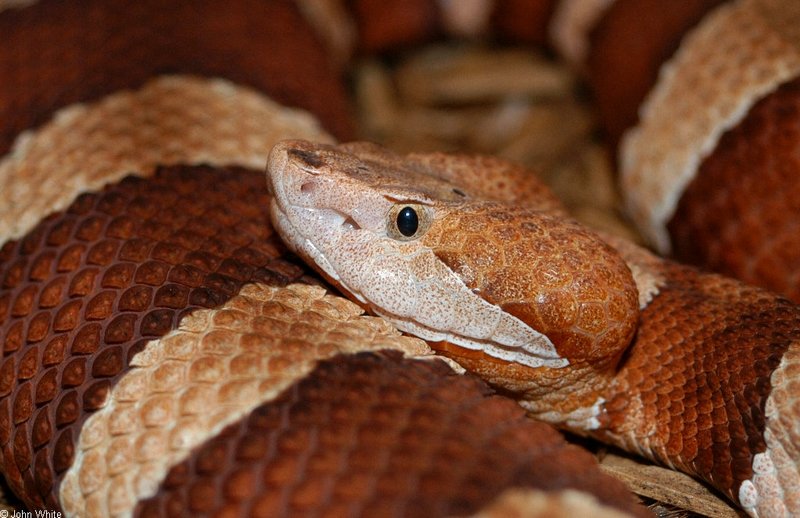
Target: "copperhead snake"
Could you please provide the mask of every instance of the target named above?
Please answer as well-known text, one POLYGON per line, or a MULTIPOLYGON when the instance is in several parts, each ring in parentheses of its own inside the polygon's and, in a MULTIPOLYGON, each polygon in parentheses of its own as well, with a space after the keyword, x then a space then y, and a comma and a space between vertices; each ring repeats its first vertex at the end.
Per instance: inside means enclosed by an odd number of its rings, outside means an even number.
POLYGON ((524 415, 603 440, 702 478, 753 516, 786 516, 800 510, 798 379, 800 307, 766 290, 665 260, 616 237, 579 227, 529 172, 496 158, 439 154, 397 155, 369 144, 332 144, 353 137, 341 67, 347 48, 323 21, 342 16, 357 26, 361 50, 373 52, 445 33, 492 32, 518 42, 541 41, 545 25, 592 87, 611 143, 620 142, 619 166, 631 208, 656 246, 797 299, 797 149, 800 4, 779 0, 691 1, 670 12, 655 1, 540 2, 520 1, 471 2, 471 19, 462 4, 419 0, 390 20, 371 2, 306 1, 176 2, 66 1, 0 2, 0 236, 0 338, 0 467, 10 486, 27 507, 81 515, 459 515, 646 514, 621 484, 600 473, 588 454, 564 442, 553 429, 524 415), (287 245, 379 319, 337 294, 286 251, 287 245), (620 50, 632 30, 650 37, 635 60, 620 50), (725 187, 706 204, 710 184, 725 187), (709 52, 709 41, 727 50, 709 52), (728 208, 733 223, 720 222, 728 208))

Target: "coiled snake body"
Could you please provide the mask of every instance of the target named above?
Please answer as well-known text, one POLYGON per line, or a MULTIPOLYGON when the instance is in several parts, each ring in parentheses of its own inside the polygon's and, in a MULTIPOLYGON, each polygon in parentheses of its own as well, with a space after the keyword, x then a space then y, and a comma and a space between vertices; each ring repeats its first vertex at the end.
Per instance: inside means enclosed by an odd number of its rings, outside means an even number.
MULTIPOLYGON (((610 245, 571 222, 534 195, 528 210, 518 208, 527 195, 515 190, 513 206, 476 201, 487 195, 479 187, 467 188, 461 171, 484 167, 502 176, 503 164, 445 157, 399 157, 357 144, 332 148, 291 141, 275 146, 269 166, 275 225, 298 253, 360 302, 404 330, 433 341, 446 341, 443 352, 470 370, 517 395, 525 408, 538 418, 581 433, 593 435, 708 479, 753 512, 778 514, 790 512, 800 481, 797 465, 792 371, 797 368, 800 311, 788 301, 730 280, 661 261, 630 244, 609 237, 610 245), (401 233, 398 214, 405 209, 419 214, 415 232, 401 233), (463 181, 457 189, 443 181, 425 181, 424 170, 463 181), (789 495, 789 500, 769 501, 772 494, 789 495)), ((504 183, 517 185, 512 174, 504 183)))
MULTIPOLYGON (((331 144, 352 135, 352 123, 336 60, 346 49, 321 20, 353 16, 363 50, 376 50, 448 29, 465 32, 460 9, 444 2, 415 2, 389 31, 367 2, 354 2, 350 14, 336 1, 155 2, 45 1, 0 3, 0 236, 0 341, 0 467, 12 490, 31 508, 58 509, 72 515, 465 515, 646 513, 618 483, 599 473, 588 454, 564 442, 553 429, 524 415, 618 445, 705 480, 754 516, 782 516, 800 510, 799 307, 771 292, 665 260, 616 237, 592 233, 571 220, 552 195, 524 170, 496 158, 440 154, 396 155, 370 144, 331 144), (285 249, 287 245, 363 307, 336 295, 285 249)), ((796 160, 792 113, 796 97, 798 9, 793 2, 686 2, 653 37, 652 48, 667 48, 696 24, 676 54, 641 59, 663 73, 635 129, 622 139, 622 181, 634 190, 629 203, 645 222, 657 245, 677 251, 689 241, 695 256, 723 257, 767 286, 797 299, 790 230, 798 212, 772 203, 776 196, 743 179, 706 210, 695 192, 740 168, 781 177, 796 160), (712 98, 691 73, 712 58, 695 49, 730 32, 764 43, 746 50, 760 68, 741 81, 741 102, 723 92, 712 98), (729 248, 758 225, 742 205, 742 184, 780 235, 763 246, 786 250, 777 262, 729 248), (676 146, 662 115, 672 98, 683 99, 687 119, 699 97, 716 114, 681 128, 676 146), (743 225, 723 232, 723 249, 696 236, 712 234, 719 205, 744 210, 743 225), (644 174, 650 170, 676 171, 688 194, 644 174), (743 148, 754 167, 724 167, 742 160, 743 148), (694 97, 680 90, 681 81, 693 84, 694 97), (785 137, 771 147, 774 131, 785 137), (666 192, 667 203, 650 199, 666 192)), ((598 104, 608 113, 601 70, 614 71, 613 33, 638 9, 659 13, 658 2, 494 2, 482 28, 519 40, 534 40, 543 19, 596 88, 598 104), (596 23, 594 51, 574 30, 596 23)), ((787 183, 781 203, 791 204, 799 182, 787 183)), ((614 141, 631 120, 606 124, 614 141)), ((720 78, 742 67, 716 66, 720 78)))

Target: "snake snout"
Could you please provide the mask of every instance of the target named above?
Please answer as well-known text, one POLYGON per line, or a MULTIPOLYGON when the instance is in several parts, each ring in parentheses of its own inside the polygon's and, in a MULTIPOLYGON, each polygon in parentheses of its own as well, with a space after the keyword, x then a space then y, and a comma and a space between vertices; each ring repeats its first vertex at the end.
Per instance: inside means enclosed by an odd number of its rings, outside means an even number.
POLYGON ((311 143, 300 140, 286 140, 278 143, 273 147, 268 160, 268 186, 271 193, 281 200, 282 205, 296 205, 312 207, 316 205, 315 200, 322 189, 321 180, 323 171, 327 163, 323 153, 318 152, 311 143))

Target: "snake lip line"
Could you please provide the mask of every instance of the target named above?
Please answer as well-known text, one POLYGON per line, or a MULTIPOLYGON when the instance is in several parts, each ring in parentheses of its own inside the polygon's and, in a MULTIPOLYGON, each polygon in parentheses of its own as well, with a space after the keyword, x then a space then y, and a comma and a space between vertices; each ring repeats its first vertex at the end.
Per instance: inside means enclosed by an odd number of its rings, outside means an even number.
POLYGON ((476 351, 482 351, 497 359, 510 363, 514 363, 533 368, 540 367, 545 367, 557 369, 569 367, 569 360, 560 356, 556 353, 551 355, 541 354, 532 354, 542 363, 534 362, 525 362, 512 359, 519 356, 519 348, 494 341, 489 338, 476 338, 450 331, 441 331, 424 325, 392 314, 383 310, 373 309, 374 314, 394 322, 398 329, 413 336, 418 336, 429 342, 445 342, 464 349, 476 351))

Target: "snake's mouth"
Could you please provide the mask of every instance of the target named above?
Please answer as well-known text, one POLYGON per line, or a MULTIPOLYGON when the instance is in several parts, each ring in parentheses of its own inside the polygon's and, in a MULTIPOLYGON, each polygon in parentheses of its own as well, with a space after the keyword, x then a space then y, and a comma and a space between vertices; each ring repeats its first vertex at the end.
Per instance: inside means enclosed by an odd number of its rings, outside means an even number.
POLYGON ((532 368, 544 367, 558 369, 569 366, 569 360, 559 355, 556 349, 544 347, 526 348, 519 345, 505 344, 492 338, 492 333, 488 336, 475 336, 450 330, 443 330, 428 326, 412 318, 401 317, 372 306, 372 312, 377 315, 394 323, 396 327, 402 331, 419 337, 431 343, 449 344, 451 349, 458 349, 468 356, 472 353, 480 353, 492 358, 495 362, 505 364, 516 364, 532 368))

